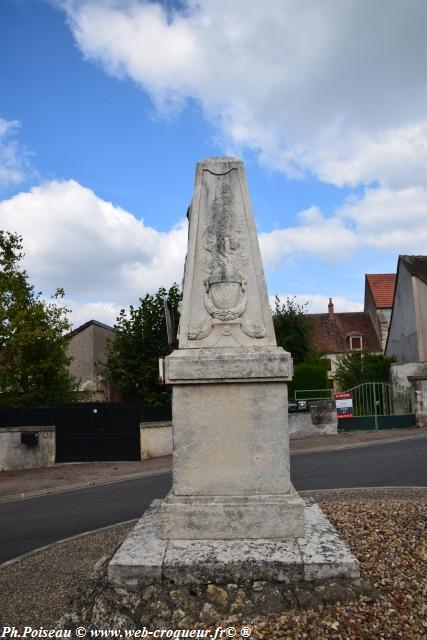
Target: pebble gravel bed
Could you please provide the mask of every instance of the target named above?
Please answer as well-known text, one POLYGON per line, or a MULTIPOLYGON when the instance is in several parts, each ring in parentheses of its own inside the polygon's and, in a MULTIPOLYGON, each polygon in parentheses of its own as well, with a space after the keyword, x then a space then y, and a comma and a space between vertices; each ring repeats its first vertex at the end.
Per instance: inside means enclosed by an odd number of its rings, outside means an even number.
POLYGON ((255 620, 252 625, 252 638, 282 640, 318 640, 323 639, 348 640, 389 640, 426 640, 427 633, 427 491, 423 489, 413 490, 378 490, 323 492, 309 492, 318 502, 360 562, 362 576, 369 577, 379 596, 372 602, 363 595, 350 602, 341 602, 304 611, 291 610, 282 614, 255 620))
MULTIPOLYGON (((374 599, 362 594, 348 601, 333 602, 306 609, 292 609, 278 613, 245 619, 244 624, 252 629, 250 638, 274 640, 372 639, 377 640, 426 640, 427 633, 427 489, 370 489, 366 490, 352 490, 304 492, 316 499, 360 562, 362 576, 370 581, 377 593, 374 599)), ((107 554, 111 555, 129 528, 107 530, 51 548, 0 570, 0 624, 53 625, 61 615, 72 609, 72 601, 78 599, 80 587, 79 574, 83 583, 84 579, 107 554)), ((218 620, 218 624, 227 625, 228 620, 218 620)))

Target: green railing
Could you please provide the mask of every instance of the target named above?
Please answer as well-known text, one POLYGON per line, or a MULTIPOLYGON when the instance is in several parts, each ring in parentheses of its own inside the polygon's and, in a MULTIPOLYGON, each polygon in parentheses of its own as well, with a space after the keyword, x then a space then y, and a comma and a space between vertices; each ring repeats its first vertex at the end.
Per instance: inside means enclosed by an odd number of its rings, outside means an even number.
POLYGON ((361 384, 347 391, 352 393, 353 405, 353 418, 340 420, 339 424, 340 428, 349 429, 359 429, 374 428, 375 430, 388 428, 409 427, 415 425, 415 419, 413 407, 413 397, 410 389, 398 385, 394 385, 382 382, 372 382, 361 384))

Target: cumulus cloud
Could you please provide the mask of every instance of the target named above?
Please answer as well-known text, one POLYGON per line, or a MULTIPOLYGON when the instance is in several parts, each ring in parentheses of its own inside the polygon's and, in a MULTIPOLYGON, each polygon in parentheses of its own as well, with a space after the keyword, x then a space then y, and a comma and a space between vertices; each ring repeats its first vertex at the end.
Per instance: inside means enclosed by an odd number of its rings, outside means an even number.
POLYGON ((389 0, 381 2, 297 0, 269 0, 268 4, 243 0, 185 0, 178 7, 140 0, 56 0, 65 9, 75 40, 86 58, 96 62, 112 75, 130 78, 147 90, 160 109, 177 108, 189 97, 199 100, 207 118, 216 124, 229 147, 255 150, 263 162, 292 176, 302 176, 309 172, 335 185, 380 182, 384 187, 399 188, 425 182, 425 166, 427 143, 427 86, 424 80, 427 51, 427 4, 422 0, 389 0))
MULTIPOLYGON (((94 192, 72 180, 47 182, 29 191, 0 202, 0 227, 20 233, 25 238, 26 266, 36 287, 49 293, 59 286, 65 289, 74 312, 73 323, 93 317, 109 323, 114 321, 120 308, 136 302, 140 296, 181 280, 187 242, 187 223, 184 219, 165 233, 145 224, 123 209, 98 197, 94 192)), ((327 263, 337 263, 363 247, 399 253, 423 253, 427 244, 427 188, 412 187, 400 190, 369 189, 359 198, 350 198, 331 216, 327 217, 315 206, 299 213, 298 225, 262 233, 259 237, 264 264, 269 269, 279 268, 284 258, 293 262, 314 256, 327 263)), ((301 294, 301 299, 309 300, 311 309, 326 308, 327 296, 301 294)), ((336 297, 337 309, 357 310, 357 303, 336 297)))
POLYGON ((29 153, 26 149, 19 145, 15 138, 21 126, 19 121, 9 121, 0 117, 0 188, 16 185, 22 182, 25 178, 32 170, 29 159, 29 153))
POLYGON ((289 228, 279 229, 259 234, 260 246, 264 262, 267 267, 277 267, 285 256, 303 257, 309 255, 315 256, 329 263, 335 263, 348 257, 356 248, 359 244, 359 239, 354 231, 343 217, 333 216, 328 218, 323 216, 319 208, 314 206, 299 213, 299 218, 301 225, 289 228))
POLYGON ((360 243, 369 246, 385 250, 393 250, 402 253, 425 253, 427 244, 427 188, 419 186, 399 190, 383 189, 368 189, 361 199, 351 197, 339 210, 339 217, 353 220, 356 224, 360 243))
POLYGON ((427 243, 427 187, 415 186, 402 189, 376 188, 366 189, 360 197, 350 196, 332 215, 327 217, 315 206, 299 213, 300 224, 294 227, 279 229, 260 234, 259 239, 264 262, 268 268, 279 268, 286 258, 301 259, 307 256, 314 256, 327 263, 334 264, 344 261, 363 248, 373 248, 379 251, 390 252, 397 254, 425 254, 427 243))
POLYGON ((120 307, 136 302, 140 296, 181 280, 187 240, 187 221, 181 221, 168 232, 160 232, 137 219, 130 213, 96 196, 94 192, 73 180, 48 182, 0 203, 0 227, 23 235, 26 255, 25 265, 36 287, 48 292, 62 286, 73 303, 78 317, 83 317, 83 305, 87 305, 84 313, 93 314, 97 311, 97 318, 111 321, 120 307))

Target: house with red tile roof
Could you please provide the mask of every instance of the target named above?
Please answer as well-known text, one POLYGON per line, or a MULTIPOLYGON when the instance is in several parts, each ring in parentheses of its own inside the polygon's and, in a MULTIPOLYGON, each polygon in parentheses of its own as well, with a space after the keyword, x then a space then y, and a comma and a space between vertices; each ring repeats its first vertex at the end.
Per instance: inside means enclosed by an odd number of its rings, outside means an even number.
POLYGON ((393 303, 394 292, 396 280, 396 274, 392 273, 385 274, 365 274, 365 290, 364 311, 371 315, 378 336, 381 343, 382 350, 384 350, 386 345, 393 303))
POLYGON ((366 350, 371 352, 382 353, 381 344, 370 313, 366 312, 351 312, 335 313, 333 299, 329 298, 328 313, 322 314, 306 314, 311 327, 311 334, 313 347, 324 354, 327 364, 329 383, 330 388, 335 388, 334 378, 337 356, 348 352, 366 350))

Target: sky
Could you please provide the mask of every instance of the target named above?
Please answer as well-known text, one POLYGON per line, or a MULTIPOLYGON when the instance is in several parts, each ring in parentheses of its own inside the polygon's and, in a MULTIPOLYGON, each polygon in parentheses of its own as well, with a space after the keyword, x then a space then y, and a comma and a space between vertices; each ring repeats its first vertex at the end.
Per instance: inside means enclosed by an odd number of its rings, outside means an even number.
POLYGON ((293 296, 311 312, 327 312, 328 297, 333 297, 336 312, 363 310, 364 274, 395 272, 398 254, 427 254, 427 2, 423 0, 207 0, 0 0, 0 228, 22 234, 29 281, 47 298, 62 286, 75 327, 93 318, 112 325, 120 311, 161 287, 181 282, 187 241, 186 210, 191 200, 196 162, 210 156, 233 155, 244 160, 270 296, 293 296))

